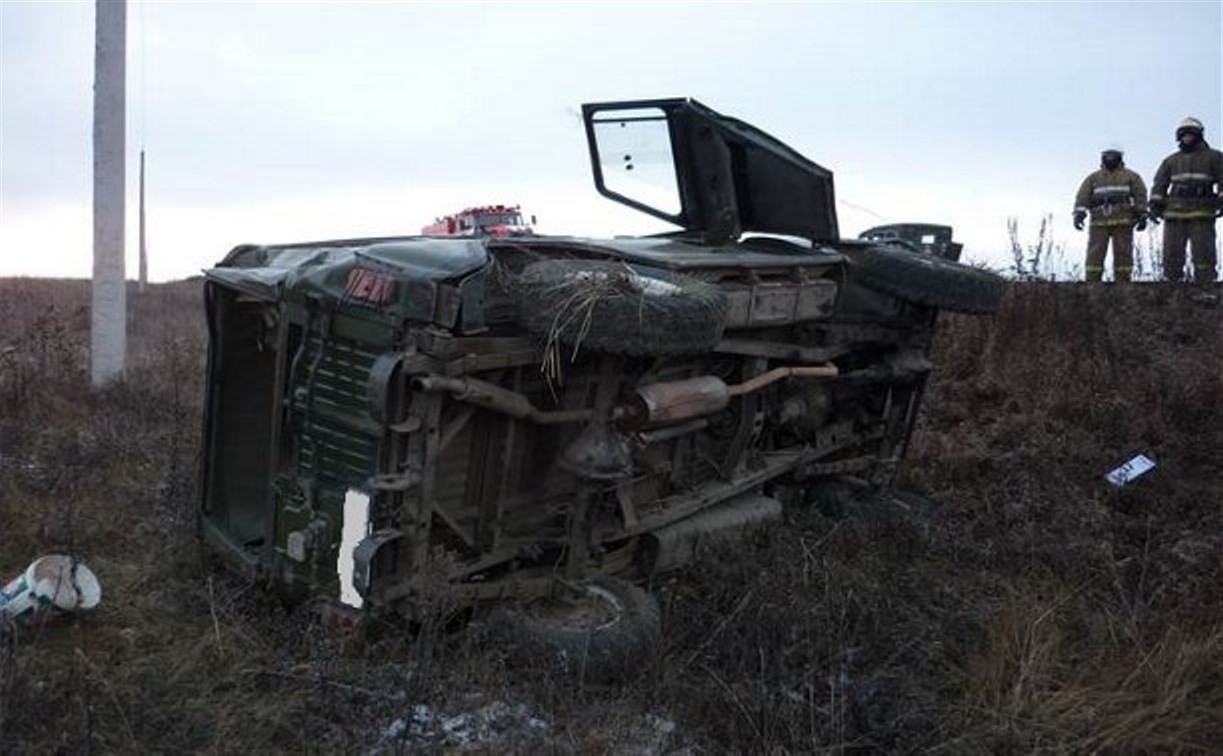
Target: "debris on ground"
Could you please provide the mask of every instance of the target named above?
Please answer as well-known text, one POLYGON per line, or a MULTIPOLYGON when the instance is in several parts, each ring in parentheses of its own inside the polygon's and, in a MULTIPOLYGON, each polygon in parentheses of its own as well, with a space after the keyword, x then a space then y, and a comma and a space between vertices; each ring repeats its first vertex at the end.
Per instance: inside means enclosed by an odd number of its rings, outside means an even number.
POLYGON ((0 615, 23 622, 45 619, 53 615, 93 609, 101 601, 101 586, 96 576, 86 565, 66 555, 52 554, 37 559, 20 575, 13 579, 0 590, 0 615))
POLYGON ((1106 480, 1114 486, 1119 488, 1129 484, 1155 467, 1155 462, 1144 454, 1138 454, 1122 465, 1109 472, 1106 476, 1106 480))
POLYGON ((384 753, 397 747, 442 747, 464 751, 522 747, 538 740, 550 731, 551 724, 523 704, 509 704, 502 701, 494 701, 467 711, 447 711, 424 704, 417 704, 403 717, 394 719, 383 731, 378 746, 372 753, 384 753))
POLYGON ((627 727, 620 742, 610 751, 615 756, 660 756, 674 753, 677 727, 673 720, 653 714, 646 714, 631 725, 627 727))

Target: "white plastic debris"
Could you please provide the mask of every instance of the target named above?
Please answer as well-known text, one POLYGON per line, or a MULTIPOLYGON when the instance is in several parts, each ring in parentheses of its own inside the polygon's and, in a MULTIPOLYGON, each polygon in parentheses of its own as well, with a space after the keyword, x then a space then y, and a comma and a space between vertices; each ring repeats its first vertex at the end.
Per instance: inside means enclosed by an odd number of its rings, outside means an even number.
POLYGON ((100 603, 102 590, 96 575, 85 565, 69 556, 55 554, 42 557, 31 563, 25 572, 8 583, 0 592, 0 612, 15 620, 30 621, 48 613, 65 613, 92 609, 100 603))
POLYGON ((1143 454, 1139 454, 1106 475, 1106 480, 1114 486, 1120 488, 1130 483, 1155 467, 1155 462, 1143 454))

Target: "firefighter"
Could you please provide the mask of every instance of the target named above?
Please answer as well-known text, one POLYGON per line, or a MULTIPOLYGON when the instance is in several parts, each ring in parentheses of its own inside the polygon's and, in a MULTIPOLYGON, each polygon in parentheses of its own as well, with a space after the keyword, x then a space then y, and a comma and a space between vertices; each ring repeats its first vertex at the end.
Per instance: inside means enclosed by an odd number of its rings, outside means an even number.
POLYGON ((1078 190, 1073 216, 1075 230, 1082 230, 1089 211, 1091 216, 1084 273, 1088 282, 1101 282, 1104 270, 1104 263, 1110 240, 1113 252, 1114 279, 1119 282, 1130 282, 1133 266, 1133 230, 1145 230, 1147 221, 1147 197, 1146 186, 1139 175, 1124 166, 1123 151, 1119 146, 1110 146, 1101 152, 1101 168, 1086 177, 1078 190))
POLYGON ((1189 117, 1181 121, 1175 133, 1178 151, 1164 159, 1155 174, 1151 195, 1151 218, 1165 220, 1163 247, 1165 280, 1178 281, 1183 279, 1187 244, 1192 248, 1193 278, 1195 283, 1208 284, 1217 280, 1217 261, 1215 219, 1223 213, 1219 192, 1223 185, 1223 153, 1211 148, 1204 138, 1204 127, 1198 119, 1189 117))

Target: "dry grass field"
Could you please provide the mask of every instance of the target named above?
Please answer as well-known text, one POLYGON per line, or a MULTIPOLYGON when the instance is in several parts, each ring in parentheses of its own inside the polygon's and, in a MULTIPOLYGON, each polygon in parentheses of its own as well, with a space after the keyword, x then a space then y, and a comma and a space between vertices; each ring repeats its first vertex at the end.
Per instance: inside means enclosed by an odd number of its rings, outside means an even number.
POLYGON ((507 752, 534 753, 1085 752, 1205 752, 1223 743, 1223 310, 1194 303, 1183 288, 1149 284, 1110 288, 1070 284, 1015 283, 997 317, 941 317, 934 374, 903 476, 905 486, 938 502, 932 512, 874 505, 835 515, 813 508, 791 511, 785 521, 655 586, 664 612, 664 644, 638 677, 621 686, 595 687, 512 667, 478 630, 458 632, 443 605, 418 629, 381 628, 367 644, 346 646, 298 610, 210 566, 195 539, 195 494, 205 334, 199 281, 157 285, 130 295, 130 371, 126 383, 95 395, 86 388, 89 289, 86 281, 0 280, 0 576, 13 576, 38 554, 68 550, 86 561, 103 580, 104 602, 93 614, 8 635, 0 644, 0 753, 507 752), (1124 490, 1112 489, 1102 475, 1139 451, 1157 460, 1157 469, 1124 490))

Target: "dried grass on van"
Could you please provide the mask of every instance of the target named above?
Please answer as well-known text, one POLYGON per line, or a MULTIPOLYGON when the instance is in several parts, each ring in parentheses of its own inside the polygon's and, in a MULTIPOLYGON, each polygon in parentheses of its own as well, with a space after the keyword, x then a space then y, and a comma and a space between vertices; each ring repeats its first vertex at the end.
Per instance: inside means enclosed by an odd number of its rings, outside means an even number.
POLYGON ((564 368, 563 346, 569 346, 569 363, 576 361, 582 345, 590 331, 600 302, 610 298, 643 295, 634 283, 634 273, 625 264, 621 270, 614 269, 606 270, 600 269, 582 273, 575 273, 556 283, 549 292, 549 300, 555 295, 556 308, 545 340, 541 370, 551 387, 562 384, 564 368))

